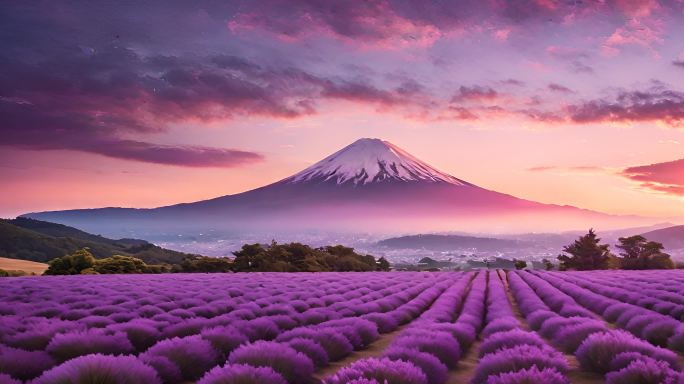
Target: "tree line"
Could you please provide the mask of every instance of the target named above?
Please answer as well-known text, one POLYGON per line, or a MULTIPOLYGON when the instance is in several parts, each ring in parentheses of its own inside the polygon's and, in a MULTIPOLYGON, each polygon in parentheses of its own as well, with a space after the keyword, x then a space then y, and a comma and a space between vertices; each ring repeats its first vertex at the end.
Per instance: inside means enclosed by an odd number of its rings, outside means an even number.
MULTIPOLYGON (((674 269, 675 265, 670 255, 664 252, 664 245, 658 242, 651 241, 640 235, 619 238, 616 246, 620 251, 617 256, 611 252, 608 244, 603 244, 592 228, 586 235, 581 236, 571 244, 563 248, 564 254, 558 255, 559 265, 559 270, 590 270, 613 269, 638 270, 651 269, 674 269)), ((546 266, 548 270, 550 265, 547 260, 546 266)))
POLYGON ((104 274, 169 273, 203 273, 226 272, 349 272, 388 271, 390 267, 389 262, 383 257, 376 260, 372 255, 361 255, 352 248, 339 245, 315 248, 299 243, 279 244, 273 241, 270 245, 254 244, 244 244, 240 251, 233 252, 234 258, 221 257, 189 256, 176 264, 146 264, 143 260, 130 256, 117 255, 100 259, 95 258, 88 248, 79 249, 72 254, 56 258, 50 261, 45 275, 104 274))

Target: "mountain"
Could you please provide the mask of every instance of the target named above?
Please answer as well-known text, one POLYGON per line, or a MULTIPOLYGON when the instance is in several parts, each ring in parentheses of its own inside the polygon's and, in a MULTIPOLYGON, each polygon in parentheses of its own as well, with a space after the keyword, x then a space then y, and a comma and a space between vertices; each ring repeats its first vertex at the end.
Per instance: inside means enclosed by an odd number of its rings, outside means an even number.
POLYGON ((665 246, 666 250, 671 249, 679 249, 684 248, 684 225, 679 225, 677 226, 673 226, 644 233, 641 235, 649 240, 656 241, 661 243, 665 246))
POLYGON ((488 232, 508 232, 619 227, 652 224, 642 218, 613 216, 566 206, 543 204, 485 189, 442 172, 386 141, 364 138, 353 143, 296 174, 269 185, 249 191, 208 200, 150 209, 108 208, 31 213, 23 216, 70 225, 93 232, 117 236, 150 238, 202 231, 280 233, 301 233, 305 231, 334 232, 338 231, 387 233, 453 230, 488 232))
POLYGON ((0 219, 0 257, 4 257, 41 262, 46 262, 56 257, 60 257, 71 253, 80 248, 88 247, 96 258, 103 258, 118 255, 133 256, 142 260, 149 264, 167 263, 174 264, 181 262, 189 254, 164 249, 142 240, 130 239, 113 240, 97 235, 93 235, 65 225, 24 218, 19 218, 11 220, 0 219))
POLYGON ((449 251, 473 248, 479 251, 491 251, 495 250, 499 251, 529 247, 530 243, 521 241, 495 238, 454 235, 421 234, 417 235, 413 235, 390 238, 377 242, 378 246, 396 249, 421 249, 437 251, 449 251))

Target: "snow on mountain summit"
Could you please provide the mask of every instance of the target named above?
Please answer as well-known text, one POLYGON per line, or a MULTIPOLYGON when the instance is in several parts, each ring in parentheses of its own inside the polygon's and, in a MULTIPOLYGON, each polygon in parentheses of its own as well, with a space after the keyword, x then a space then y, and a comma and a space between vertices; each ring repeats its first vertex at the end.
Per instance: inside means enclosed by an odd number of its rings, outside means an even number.
POLYGON ((361 185, 373 183, 396 181, 405 182, 413 182, 418 181, 436 183, 445 183, 463 186, 470 186, 470 184, 438 170, 418 159, 402 149, 387 141, 370 138, 362 138, 311 166, 283 181, 289 183, 318 182, 361 185))

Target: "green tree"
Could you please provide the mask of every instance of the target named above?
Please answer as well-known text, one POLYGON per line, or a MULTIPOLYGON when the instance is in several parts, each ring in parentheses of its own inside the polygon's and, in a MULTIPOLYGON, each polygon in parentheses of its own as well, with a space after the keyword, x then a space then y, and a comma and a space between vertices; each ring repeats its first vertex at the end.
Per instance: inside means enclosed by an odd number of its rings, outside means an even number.
POLYGON ((199 256, 200 257, 190 257, 183 260, 177 267, 175 271, 178 272, 188 272, 211 273, 231 272, 233 268, 233 261, 227 258, 199 256))
POLYGON ((645 237, 638 235, 627 237, 622 237, 618 239, 620 243, 616 247, 622 250, 621 254, 620 265, 622 269, 638 270, 645 269, 674 269, 674 264, 669 255, 663 252, 664 247, 661 243, 653 241, 648 241, 645 237))
POLYGON ((574 243, 564 247, 562 250, 570 256, 562 254, 558 256, 561 270, 586 270, 609 269, 611 265, 611 259, 616 258, 610 253, 608 244, 600 244, 600 239, 591 228, 587 234, 579 237, 574 243))
POLYGON ((141 260, 137 258, 128 256, 115 255, 107 258, 97 260, 93 268, 95 272, 102 274, 119 274, 142 273, 148 272, 147 271, 148 266, 141 260))
POLYGON ((518 270, 526 269, 527 265, 526 261, 522 260, 514 259, 514 265, 517 271, 518 270))
POLYGON ((88 248, 83 248, 76 251, 71 255, 66 255, 62 257, 56 258, 50 261, 48 269, 43 273, 46 275, 71 275, 85 273, 91 273, 96 262, 96 260, 90 252, 88 248))
POLYGON ((379 258, 377 262, 377 270, 380 271, 389 271, 390 269, 390 264, 386 258, 382 257, 379 258))
POLYGON ((549 271, 552 270, 553 270, 554 266, 551 262, 551 261, 545 258, 541 260, 544 266, 545 270, 549 271))

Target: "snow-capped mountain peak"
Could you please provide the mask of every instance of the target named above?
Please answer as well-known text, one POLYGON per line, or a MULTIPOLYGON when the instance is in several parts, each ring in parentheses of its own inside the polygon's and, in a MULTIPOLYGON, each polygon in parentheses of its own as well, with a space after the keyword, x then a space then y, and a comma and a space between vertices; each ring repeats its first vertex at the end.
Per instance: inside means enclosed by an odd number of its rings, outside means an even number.
POLYGON ((392 182, 416 182, 445 183, 464 186, 472 185, 443 172, 439 171, 389 142, 373 138, 362 138, 333 154, 283 181, 289 183, 320 182, 342 184, 365 185, 371 183, 392 182))

